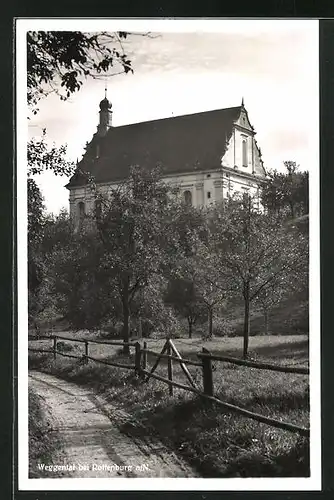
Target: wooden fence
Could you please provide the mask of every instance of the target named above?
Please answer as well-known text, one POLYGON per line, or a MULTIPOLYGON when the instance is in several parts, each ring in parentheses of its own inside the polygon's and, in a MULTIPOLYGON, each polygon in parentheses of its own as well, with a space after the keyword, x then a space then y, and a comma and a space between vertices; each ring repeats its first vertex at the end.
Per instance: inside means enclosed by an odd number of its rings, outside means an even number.
POLYGON ((145 341, 142 348, 140 342, 106 341, 74 339, 61 336, 50 336, 52 337, 28 338, 32 340, 38 340, 51 339, 53 343, 52 349, 35 349, 29 347, 29 351, 52 353, 55 360, 58 355, 79 359, 85 364, 90 360, 100 363, 125 369, 132 369, 144 382, 148 382, 151 377, 167 384, 169 388, 169 395, 173 395, 175 387, 191 392, 230 411, 277 428, 297 433, 308 438, 310 434, 309 429, 261 415, 216 398, 214 392, 213 368, 212 361, 223 362, 258 369, 305 375, 309 375, 309 369, 305 367, 292 367, 249 361, 233 357, 212 355, 207 349, 202 348, 202 352, 197 354, 198 361, 183 358, 171 339, 167 339, 160 353, 148 349, 145 341), (114 361, 107 361, 89 356, 89 343, 102 344, 116 346, 122 346, 127 345, 134 350, 134 364, 127 364, 114 361), (57 349, 57 343, 59 339, 71 342, 80 342, 85 344, 85 351, 83 355, 79 356, 62 352, 57 349), (188 382, 187 386, 174 380, 173 367, 174 362, 179 364, 188 382), (202 374, 202 390, 196 383, 189 371, 188 366, 200 367, 202 374), (155 373, 157 367, 162 359, 167 359, 167 378, 155 373), (147 364, 147 354, 157 358, 149 371, 147 364))
POLYGON ((95 357, 89 356, 89 344, 100 344, 112 346, 129 346, 130 349, 133 348, 138 350, 139 342, 135 342, 131 341, 126 343, 122 341, 101 341, 97 340, 75 339, 67 337, 55 335, 50 336, 28 337, 28 340, 33 341, 37 341, 52 340, 52 349, 39 349, 28 347, 28 350, 32 352, 48 353, 52 353, 55 360, 58 355, 80 360, 83 364, 87 364, 90 360, 99 363, 125 369, 136 369, 135 364, 123 363, 108 360, 108 361, 95 357), (80 343, 84 344, 84 353, 81 355, 68 354, 56 348, 59 340, 76 343, 80 343))

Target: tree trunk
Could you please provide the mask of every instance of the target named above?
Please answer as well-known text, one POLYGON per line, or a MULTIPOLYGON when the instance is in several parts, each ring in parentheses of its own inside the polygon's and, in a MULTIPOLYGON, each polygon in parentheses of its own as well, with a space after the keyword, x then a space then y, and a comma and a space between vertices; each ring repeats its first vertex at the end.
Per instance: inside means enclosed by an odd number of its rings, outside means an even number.
POLYGON ((130 334, 130 309, 128 300, 124 299, 123 300, 123 336, 124 345, 123 348, 123 353, 126 354, 130 354, 130 350, 128 345, 125 343, 129 342, 130 334))
POLYGON ((139 316, 138 321, 138 338, 140 338, 141 340, 142 336, 142 320, 141 316, 139 316))
POLYGON ((249 289, 249 285, 245 285, 244 296, 244 318, 243 339, 243 358, 247 360, 248 354, 249 339, 250 327, 250 308, 249 289))
POLYGON ((192 319, 188 317, 187 319, 188 321, 188 336, 190 340, 192 337, 192 328, 193 324, 192 319))
POLYGON ((212 338, 213 334, 213 309, 211 306, 208 311, 208 334, 209 338, 212 338))

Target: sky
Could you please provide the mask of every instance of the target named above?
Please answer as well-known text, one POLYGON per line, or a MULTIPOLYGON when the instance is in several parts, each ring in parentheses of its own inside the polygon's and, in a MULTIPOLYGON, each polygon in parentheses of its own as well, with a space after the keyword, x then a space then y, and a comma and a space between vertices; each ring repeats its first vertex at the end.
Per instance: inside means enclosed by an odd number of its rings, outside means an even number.
MULTIPOLYGON (((224 20, 187 22, 179 21, 142 21, 136 24, 128 20, 119 27, 111 22, 102 28, 112 31, 119 29, 134 32, 150 31, 152 37, 145 37, 135 34, 129 36, 124 46, 132 62, 134 74, 112 76, 107 79, 107 92, 113 108, 113 126, 240 105, 243 96, 250 120, 257 133, 256 138, 262 152, 265 167, 282 169, 284 160, 296 161, 303 170, 316 171, 319 163, 318 136, 318 22, 313 20, 224 20)), ((51 95, 40 102, 40 112, 28 121, 28 137, 38 137, 46 127, 49 142, 68 145, 68 158, 74 161, 82 156, 86 142, 91 140, 98 123, 99 102, 104 96, 105 80, 86 80, 81 90, 64 103, 57 96, 51 95)), ((69 179, 56 177, 51 173, 46 173, 36 179, 41 188, 48 211, 58 213, 61 208, 68 208, 68 191, 64 186, 69 179)), ((93 24, 80 27, 80 21, 69 21, 65 28, 64 23, 60 29, 97 29, 93 24)))

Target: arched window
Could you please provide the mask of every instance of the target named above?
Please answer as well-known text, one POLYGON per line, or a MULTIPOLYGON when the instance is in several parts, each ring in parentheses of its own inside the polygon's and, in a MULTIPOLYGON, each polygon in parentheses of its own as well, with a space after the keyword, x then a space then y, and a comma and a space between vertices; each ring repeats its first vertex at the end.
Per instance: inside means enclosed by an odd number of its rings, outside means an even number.
POLYGON ((245 167, 249 166, 248 165, 247 145, 247 140, 245 139, 243 139, 242 144, 242 165, 245 167))
POLYGON ((187 190, 185 191, 184 192, 184 201, 187 206, 191 206, 192 204, 192 195, 191 191, 187 190))

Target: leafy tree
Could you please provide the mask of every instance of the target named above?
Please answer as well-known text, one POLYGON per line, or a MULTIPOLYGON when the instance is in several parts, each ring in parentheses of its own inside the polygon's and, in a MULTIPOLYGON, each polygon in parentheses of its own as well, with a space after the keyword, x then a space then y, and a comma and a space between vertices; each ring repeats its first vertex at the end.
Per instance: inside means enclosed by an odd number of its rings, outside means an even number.
POLYGON ((29 141, 27 147, 28 183, 27 181, 28 197, 28 222, 29 246, 37 234, 41 237, 43 225, 43 220, 45 209, 41 192, 35 180, 36 176, 46 170, 50 170, 56 175, 70 176, 73 172, 75 167, 73 162, 66 160, 66 146, 57 147, 54 145, 50 148, 46 141, 46 131, 43 129, 43 136, 38 140, 34 138, 29 141))
POLYGON ((121 309, 118 297, 113 283, 110 283, 109 275, 105 271, 105 260, 104 249, 93 231, 83 226, 80 231, 75 232, 71 220, 63 220, 59 217, 49 229, 48 243, 53 246, 48 259, 49 269, 49 275, 52 282, 52 288, 58 310, 68 322, 73 329, 97 329, 115 318, 119 318, 121 309))
POLYGON ((68 214, 64 211, 60 213, 58 217, 53 216, 45 213, 42 196, 39 189, 33 179, 28 179, 28 183, 31 187, 28 191, 28 286, 29 298, 28 302, 29 320, 30 325, 32 325, 38 330, 38 323, 45 312, 55 307, 54 296, 52 292, 52 273, 51 271, 53 263, 52 256, 57 245, 65 245, 69 238, 71 229, 70 227, 68 214))
POLYGON ((208 322, 208 331, 207 336, 210 338, 213 334, 213 317, 215 308, 222 303, 225 297, 226 285, 222 278, 222 274, 217 273, 216 259, 210 239, 208 238, 207 223, 208 214, 203 211, 195 215, 192 222, 188 221, 186 225, 185 240, 180 244, 181 249, 175 270, 173 274, 186 283, 191 283, 193 288, 188 288, 188 292, 194 293, 193 299, 190 294, 188 298, 190 302, 196 297, 196 302, 206 309, 208 322))
POLYGON ((169 336, 173 338, 173 335, 178 333, 179 323, 175 315, 172 307, 164 301, 167 286, 165 278, 161 275, 156 275, 150 278, 148 285, 139 290, 131 305, 131 315, 137 319, 137 333, 147 337, 154 333, 159 333, 165 337, 169 336))
POLYGON ((283 282, 303 269, 304 257, 307 253, 307 241, 303 234, 291 230, 282 216, 274 213, 265 214, 256 209, 256 201, 250 196, 243 200, 233 199, 224 206, 218 204, 213 210, 213 214, 210 221, 211 227, 211 237, 217 257, 220 271, 230 285, 230 293, 242 296, 244 304, 243 355, 247 359, 250 330, 250 311, 252 302, 261 295, 266 294, 270 295, 275 289, 273 285, 279 281, 283 282))
POLYGON ((31 177, 40 174, 46 170, 50 170, 57 176, 69 176, 73 174, 75 167, 75 163, 66 159, 67 146, 65 145, 58 147, 54 144, 50 147, 47 143, 46 129, 43 129, 41 138, 38 139, 34 138, 28 141, 27 152, 28 176, 31 177))
POLYGON ((74 170, 74 163, 66 160, 66 146, 57 147, 54 145, 50 148, 46 141, 46 133, 44 129, 42 139, 32 139, 28 142, 27 149, 28 176, 27 183, 28 213, 28 280, 29 302, 29 314, 30 322, 35 322, 37 316, 47 305, 48 295, 42 291, 45 284, 45 279, 47 270, 45 267, 45 255, 42 246, 46 240, 44 232, 46 226, 47 218, 45 210, 43 197, 35 179, 40 174, 45 170, 52 170, 55 175, 70 175, 74 170))
POLYGON ((106 32, 88 33, 77 31, 29 31, 27 35, 27 72, 28 104, 35 115, 38 111, 36 107, 39 100, 52 92, 58 94, 63 101, 67 99, 82 87, 84 78, 90 77, 95 78, 109 74, 112 69, 116 68, 112 74, 132 72, 131 62, 124 51, 122 42, 127 36, 127 32, 118 32, 110 33, 106 32))
POLYGON ((268 209, 277 213, 286 212, 292 217, 308 214, 308 181, 309 177, 308 172, 300 172, 296 162, 288 161, 284 161, 286 172, 279 172, 275 170, 268 171, 268 181, 262 190, 262 204, 268 209))
POLYGON ((278 275, 274 280, 261 290, 258 294, 254 299, 255 303, 259 305, 263 313, 264 321, 264 334, 267 335, 269 334, 269 320, 270 312, 274 306, 278 304, 287 294, 289 290, 289 286, 291 283, 287 280, 288 276, 283 277, 278 275))
MULTIPOLYGON (((123 324, 122 335, 125 343, 130 339, 130 322, 132 314, 138 313, 138 305, 135 300, 149 288, 164 271, 168 257, 169 238, 168 219, 170 215, 169 207, 174 203, 169 195, 170 188, 160 181, 160 174, 156 170, 149 172, 137 167, 132 169, 130 177, 117 187, 109 189, 108 193, 102 193, 92 184, 92 194, 100 208, 84 219, 78 229, 69 240, 70 247, 59 248, 58 255, 53 255, 57 277, 56 290, 61 300, 60 306, 63 311, 67 310, 69 320, 82 328, 97 328, 109 317, 120 312, 123 324), (77 314, 70 318, 75 309, 77 314)), ((129 352, 128 347, 124 345, 124 351, 129 352)))
POLYGON ((222 304, 226 297, 227 289, 227 285, 226 276, 222 273, 217 272, 216 260, 210 240, 205 244, 200 244, 193 259, 193 277, 198 293, 206 307, 207 311, 208 324, 207 337, 210 338, 213 336, 213 320, 215 309, 222 304))
POLYGON ((117 188, 109 190, 108 196, 100 199, 103 205, 101 214, 97 219, 97 234, 103 246, 106 258, 105 263, 106 271, 114 281, 122 305, 123 321, 123 342, 129 341, 131 305, 137 293, 142 289, 147 286, 153 276, 161 274, 166 256, 166 223, 169 210, 173 202, 169 194, 170 188, 160 181, 160 174, 158 170, 149 171, 136 167, 131 170, 130 177, 117 188))
POLYGON ((40 190, 33 178, 28 178, 27 193, 28 221, 28 243, 31 248, 39 243, 42 237, 44 218, 44 213, 45 209, 44 204, 44 200, 40 190))
MULTIPOLYGON (((111 70, 118 67, 119 72, 132 72, 131 63, 124 52, 122 42, 127 36, 126 32, 108 33, 90 33, 58 31, 59 32, 32 31, 27 33, 27 100, 29 109, 35 114, 38 112, 37 105, 40 99, 53 92, 59 95, 60 99, 65 100, 74 92, 79 91, 83 83, 83 78, 91 77, 108 76, 111 70)), ((58 147, 48 145, 45 128, 40 139, 33 138, 28 143, 27 148, 28 170, 28 208, 29 254, 28 258, 29 272, 29 311, 33 317, 42 306, 40 290, 43 280, 43 255, 40 249, 40 243, 43 238, 44 216, 41 193, 33 177, 49 169, 56 175, 70 176, 74 171, 74 163, 66 160, 66 145, 58 147)))
POLYGON ((37 330, 37 325, 34 320, 42 306, 39 301, 44 271, 43 264, 43 260, 40 249, 43 236, 44 214, 44 210, 43 198, 37 185, 33 179, 28 179, 28 265, 28 277, 29 319, 29 323, 34 325, 37 330))
POLYGON ((165 297, 165 303, 172 305, 176 312, 182 317, 186 318, 188 323, 188 332, 189 338, 192 338, 193 326, 200 321, 203 321, 207 308, 203 300, 200 296, 193 281, 186 279, 174 279, 170 281, 165 297))

